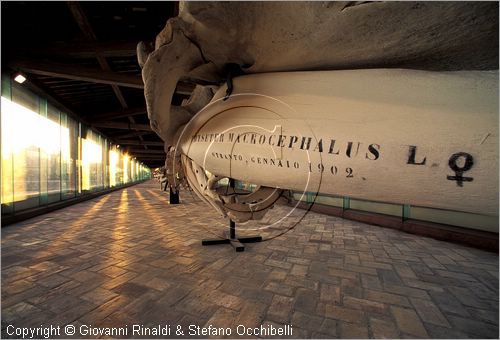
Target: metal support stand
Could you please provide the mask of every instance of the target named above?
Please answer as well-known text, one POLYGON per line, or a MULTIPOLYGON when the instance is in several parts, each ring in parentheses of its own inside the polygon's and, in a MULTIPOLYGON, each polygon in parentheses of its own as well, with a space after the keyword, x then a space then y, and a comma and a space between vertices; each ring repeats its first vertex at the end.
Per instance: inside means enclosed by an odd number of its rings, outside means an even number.
MULTIPOLYGON (((262 237, 258 236, 236 237, 236 224, 234 221, 230 220, 229 228, 229 232, 225 234, 226 238, 216 239, 208 239, 202 240, 202 246, 224 244, 230 244, 234 248, 236 252, 241 252, 245 250, 243 243, 254 243, 262 241, 262 237)), ((229 179, 229 186, 234 189, 235 186, 234 179, 229 179)))
POLYGON ((178 204, 180 203, 179 198, 179 192, 174 192, 170 186, 170 201, 169 199, 170 204, 178 204))
POLYGON ((168 182, 166 179, 165 181, 160 183, 160 186, 161 190, 166 191, 168 186, 168 182))

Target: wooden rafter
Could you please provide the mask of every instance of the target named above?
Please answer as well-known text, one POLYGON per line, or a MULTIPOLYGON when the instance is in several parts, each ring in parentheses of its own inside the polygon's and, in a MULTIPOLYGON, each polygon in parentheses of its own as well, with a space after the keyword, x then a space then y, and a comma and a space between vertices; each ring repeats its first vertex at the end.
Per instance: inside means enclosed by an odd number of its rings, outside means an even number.
POLYGON ((76 43, 72 42, 66 42, 63 44, 54 44, 46 46, 26 49, 21 46, 15 51, 9 52, 14 58, 25 55, 48 56, 67 56, 79 58, 85 58, 94 57, 98 54, 108 57, 129 57, 136 56, 137 41, 111 41, 103 42, 95 41, 93 42, 89 41, 87 42, 80 42, 76 43))
MULTIPOLYGON (((72 14, 80 29, 87 39, 88 40, 93 42, 97 42, 98 40, 83 10, 78 2, 74 1, 69 1, 68 6, 72 14)), ((121 105, 123 109, 128 109, 128 105, 122 92, 119 87, 115 84, 111 84, 112 89, 121 105)), ((101 68, 105 71, 112 71, 104 55, 96 52, 96 57, 101 68)), ((131 124, 136 124, 135 120, 131 114, 126 116, 131 124)), ((143 136, 137 137, 143 142, 143 136)), ((146 144, 143 148, 147 149, 146 144)))
POLYGON ((117 139, 114 141, 118 144, 123 145, 138 145, 157 146, 164 146, 164 142, 154 141, 148 141, 130 140, 117 139))
POLYGON ((162 162, 164 163, 166 159, 166 156, 158 155, 137 155, 129 153, 129 155, 130 155, 143 162, 148 161, 158 162, 162 162))
POLYGON ((41 75, 91 82, 143 89, 144 87, 143 81, 141 77, 127 74, 101 70, 101 69, 48 62, 44 62, 32 60, 18 60, 10 64, 11 68, 24 70, 26 72, 41 75))
POLYGON ((134 124, 130 123, 110 122, 92 122, 91 124, 93 127, 100 128, 120 129, 127 130, 143 130, 147 131, 151 129, 150 125, 146 124, 134 124))
POLYGON ((128 117, 136 115, 141 115, 146 113, 147 112, 145 107, 142 107, 138 108, 129 108, 124 110, 104 113, 100 114, 96 114, 91 116, 90 120, 95 121, 100 121, 128 117))
POLYGON ((150 149, 146 150, 142 149, 131 149, 129 148, 128 150, 129 152, 135 154, 133 155, 142 154, 156 154, 166 156, 165 151, 161 149, 150 149))
POLYGON ((115 134, 112 136, 116 139, 120 139, 131 138, 146 135, 151 134, 155 134, 155 132, 151 130, 149 131, 136 131, 129 133, 122 134, 118 133, 119 134, 115 134))

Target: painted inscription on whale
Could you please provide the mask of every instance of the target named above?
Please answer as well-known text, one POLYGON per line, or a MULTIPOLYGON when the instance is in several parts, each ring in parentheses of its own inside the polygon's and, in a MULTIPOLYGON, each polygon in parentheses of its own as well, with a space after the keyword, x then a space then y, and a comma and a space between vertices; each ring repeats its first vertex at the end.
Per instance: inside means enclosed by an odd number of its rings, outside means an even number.
POLYGON ((313 73, 309 72, 247 76, 235 79, 235 93, 227 100, 221 100, 224 88, 205 109, 187 126, 181 142, 183 152, 205 169, 212 173, 266 186, 339 195, 371 200, 478 213, 498 216, 498 118, 497 73, 479 74, 477 78, 457 72, 443 73, 391 70, 367 70, 356 73, 345 71, 313 73), (367 87, 370 82, 377 86, 367 87), (362 91, 355 91, 361 85, 362 91), (304 84, 315 85, 308 88, 304 84))

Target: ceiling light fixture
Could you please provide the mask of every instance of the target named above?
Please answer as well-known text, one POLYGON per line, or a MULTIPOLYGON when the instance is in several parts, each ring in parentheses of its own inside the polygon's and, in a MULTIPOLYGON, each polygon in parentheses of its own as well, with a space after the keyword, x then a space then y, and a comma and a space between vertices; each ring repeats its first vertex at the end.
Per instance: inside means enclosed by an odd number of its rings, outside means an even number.
POLYGON ((26 81, 26 77, 21 74, 17 74, 14 78, 15 81, 21 84, 25 81, 26 81))

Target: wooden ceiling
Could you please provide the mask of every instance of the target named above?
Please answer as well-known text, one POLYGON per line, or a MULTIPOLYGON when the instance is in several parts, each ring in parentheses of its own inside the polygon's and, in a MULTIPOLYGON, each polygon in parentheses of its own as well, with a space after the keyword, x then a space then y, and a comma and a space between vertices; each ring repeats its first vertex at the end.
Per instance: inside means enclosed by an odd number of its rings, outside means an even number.
MULTIPOLYGON (((146 111, 141 74, 136 55, 136 47, 139 41, 152 42, 165 25, 168 19, 177 15, 178 2, 40 2, 29 1, 25 2, 1 2, 2 45, 2 72, 11 76, 20 71, 27 76, 26 86, 54 102, 62 110, 78 118, 120 146, 152 169, 164 165, 165 155, 161 139, 151 130, 146 111)), ((173 102, 178 105, 188 95, 191 88, 188 83, 174 97, 173 102)))

